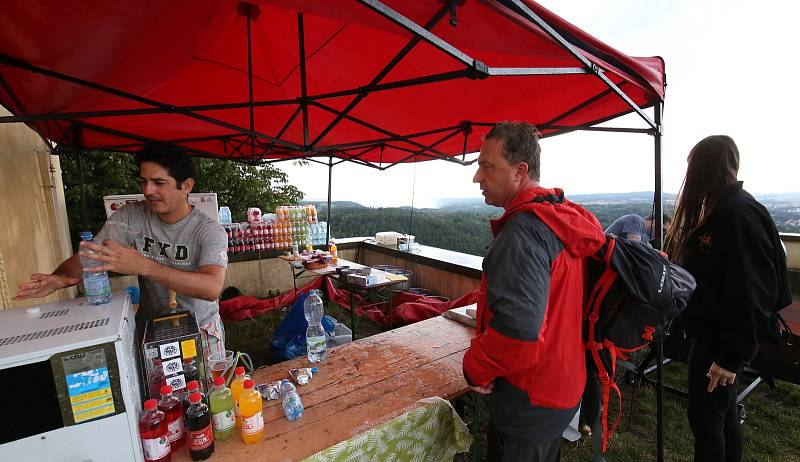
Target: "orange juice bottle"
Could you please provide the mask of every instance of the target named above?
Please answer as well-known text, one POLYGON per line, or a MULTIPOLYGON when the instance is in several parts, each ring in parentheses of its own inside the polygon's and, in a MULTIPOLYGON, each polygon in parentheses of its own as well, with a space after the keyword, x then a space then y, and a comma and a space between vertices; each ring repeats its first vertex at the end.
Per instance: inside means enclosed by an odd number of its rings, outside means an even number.
POLYGON ((329 247, 329 251, 332 257, 332 261, 335 265, 336 264, 338 259, 337 248, 334 239, 331 239, 330 242, 329 247))
POLYGON ((240 366, 234 370, 234 378, 231 383, 230 387, 234 404, 234 409, 236 425, 237 428, 241 428, 242 423, 239 403, 239 399, 244 389, 244 381, 250 377, 245 376, 245 371, 244 367, 240 366))
POLYGON ((245 444, 259 443, 264 437, 264 424, 262 406, 262 398, 259 392, 254 389, 254 382, 251 378, 244 381, 244 390, 239 398, 241 417, 242 422, 241 431, 242 439, 245 444))

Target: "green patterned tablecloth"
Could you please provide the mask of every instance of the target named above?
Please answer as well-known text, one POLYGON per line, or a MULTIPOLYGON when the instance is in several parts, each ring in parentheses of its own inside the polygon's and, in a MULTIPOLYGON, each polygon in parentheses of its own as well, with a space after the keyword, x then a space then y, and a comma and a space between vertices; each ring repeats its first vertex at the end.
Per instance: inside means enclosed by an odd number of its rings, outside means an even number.
POLYGON ((421 400, 419 407, 354 437, 349 440, 339 443, 304 460, 304 462, 351 462, 374 461, 444 461, 451 462, 455 453, 468 451, 472 442, 472 438, 465 424, 447 400, 435 397, 421 400))

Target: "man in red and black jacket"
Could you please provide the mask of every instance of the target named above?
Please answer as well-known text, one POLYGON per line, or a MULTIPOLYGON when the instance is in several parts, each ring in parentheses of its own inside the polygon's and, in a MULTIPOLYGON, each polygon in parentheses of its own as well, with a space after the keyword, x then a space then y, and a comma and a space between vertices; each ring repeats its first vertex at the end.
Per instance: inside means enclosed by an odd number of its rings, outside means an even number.
POLYGON ((473 181, 479 183, 487 204, 505 208, 504 216, 491 222, 494 239, 483 262, 483 278, 479 294, 476 335, 464 357, 464 375, 476 392, 484 394, 490 416, 488 460, 517 461, 560 461, 561 435, 577 411, 585 383, 586 372, 581 332, 584 285, 584 259, 597 251, 605 242, 602 226, 590 212, 564 199, 562 190, 542 188, 539 184, 540 147, 536 128, 525 123, 503 122, 495 125, 486 136, 478 160, 478 169, 473 181))

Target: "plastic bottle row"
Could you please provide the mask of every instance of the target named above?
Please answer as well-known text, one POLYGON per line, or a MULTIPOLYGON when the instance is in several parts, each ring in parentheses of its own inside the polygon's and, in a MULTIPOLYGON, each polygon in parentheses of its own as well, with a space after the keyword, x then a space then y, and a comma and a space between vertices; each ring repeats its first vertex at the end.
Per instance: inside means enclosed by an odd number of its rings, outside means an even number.
POLYGON ((260 442, 264 436, 263 406, 261 394, 254 388, 254 381, 245 375, 244 368, 240 367, 235 370, 235 376, 230 388, 225 386, 225 379, 221 376, 214 379, 214 384, 207 399, 199 390, 199 382, 193 381, 188 384, 186 396, 182 401, 168 384, 161 388, 161 400, 150 399, 144 403, 144 410, 139 421, 139 429, 146 462, 167 462, 171 460, 171 454, 188 443, 189 454, 194 461, 207 459, 214 451, 214 440, 226 440, 233 436, 238 429, 243 442, 247 444, 260 442))
POLYGON ((315 246, 320 246, 324 245, 324 238, 320 239, 301 238, 295 239, 290 238, 277 240, 257 238, 236 238, 228 240, 228 253, 233 254, 251 252, 256 252, 278 250, 291 250, 296 244, 299 249, 306 250, 308 245, 315 246))
POLYGON ((223 226, 229 238, 246 237, 263 237, 307 235, 315 237, 324 238, 327 232, 327 222, 313 223, 270 222, 250 224, 244 223, 235 223, 223 226))
MULTIPOLYGON (((310 205, 288 206, 280 206, 276 208, 275 214, 261 214, 260 209, 256 208, 248 208, 248 220, 255 222, 263 222, 271 220, 297 222, 316 223, 318 216, 315 205, 310 205), (250 212, 257 211, 257 213, 250 212)), ((223 225, 228 224, 232 224, 232 214, 230 208, 226 206, 221 206, 218 211, 219 221, 223 225)))
POLYGON ((276 208, 275 215, 278 221, 302 222, 313 223, 317 222, 317 213, 315 205, 300 205, 298 206, 280 206, 276 208))

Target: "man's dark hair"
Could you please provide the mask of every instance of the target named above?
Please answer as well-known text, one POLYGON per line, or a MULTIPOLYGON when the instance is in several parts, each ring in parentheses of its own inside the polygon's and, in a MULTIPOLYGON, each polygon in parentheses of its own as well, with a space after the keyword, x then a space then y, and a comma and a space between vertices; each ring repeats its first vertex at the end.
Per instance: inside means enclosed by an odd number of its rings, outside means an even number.
POLYGON ((173 177, 176 181, 177 189, 182 189, 182 183, 189 178, 195 178, 196 172, 192 158, 184 151, 176 147, 162 144, 149 144, 136 154, 136 161, 140 172, 142 162, 151 162, 159 165, 165 169, 169 176, 173 177))
POLYGON ((498 122, 493 126, 485 137, 485 140, 496 139, 503 141, 503 154, 507 161, 512 165, 521 162, 525 162, 528 166, 528 175, 530 179, 537 181, 540 179, 540 158, 541 148, 539 144, 540 133, 534 125, 522 122, 498 122))

